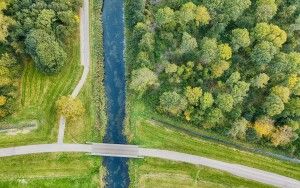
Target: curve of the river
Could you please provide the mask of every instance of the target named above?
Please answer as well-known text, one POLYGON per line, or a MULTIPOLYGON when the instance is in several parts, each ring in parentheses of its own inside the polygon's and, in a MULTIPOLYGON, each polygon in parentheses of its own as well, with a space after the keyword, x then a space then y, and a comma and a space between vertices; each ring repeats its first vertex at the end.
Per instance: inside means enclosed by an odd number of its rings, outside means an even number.
MULTIPOLYGON (((107 110, 108 120, 106 134, 103 141, 104 143, 121 144, 126 144, 127 140, 123 133, 123 128, 125 113, 125 102, 126 98, 125 91, 125 82, 126 84, 125 75, 124 50, 124 4, 123 0, 104 0, 103 11, 104 58, 105 64, 105 79, 104 81, 107 99, 107 110)), ((106 179, 106 187, 111 188, 125 188, 129 186, 129 179, 127 158, 104 157, 103 163, 107 171, 106 179)))

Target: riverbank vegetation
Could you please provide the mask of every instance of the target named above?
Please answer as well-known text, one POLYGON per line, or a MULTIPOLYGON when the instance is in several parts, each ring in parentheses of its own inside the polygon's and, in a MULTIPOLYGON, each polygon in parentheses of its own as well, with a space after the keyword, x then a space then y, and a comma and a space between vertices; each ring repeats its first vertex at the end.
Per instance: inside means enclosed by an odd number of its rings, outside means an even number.
POLYGON ((299 124, 299 100, 300 81, 299 77, 300 63, 300 46, 299 23, 300 5, 298 1, 271 1, 258 0, 252 1, 228 0, 203 0, 195 1, 185 0, 183 1, 138 1, 126 3, 127 47, 126 55, 129 72, 131 79, 129 84, 133 95, 138 96, 158 112, 182 122, 187 122, 196 126, 200 129, 211 130, 229 139, 233 139, 264 146, 271 146, 291 156, 298 157, 300 153, 299 124))
MULTIPOLYGON (((93 90, 93 103, 90 105, 94 105, 95 113, 95 126, 97 130, 101 136, 97 138, 97 142, 101 141, 104 135, 107 121, 106 110, 106 100, 104 84, 104 72, 103 41, 102 14, 102 10, 103 2, 95 0, 90 0, 90 35, 91 39, 90 42, 91 58, 92 64, 90 76, 91 81, 93 90)), ((92 95, 87 95, 81 100, 85 100, 85 98, 88 98, 92 95)))
POLYGON ((131 103, 132 105, 129 110, 130 114, 130 121, 127 126, 127 132, 132 133, 129 137, 131 141, 130 143, 142 146, 142 147, 163 149, 187 153, 219 160, 232 163, 240 164, 272 172, 297 179, 300 179, 300 164, 276 159, 258 154, 253 153, 236 149, 232 147, 202 139, 203 138, 196 137, 165 127, 157 122, 150 119, 148 114, 151 113, 151 108, 147 108, 146 104, 140 101, 136 101, 131 103))

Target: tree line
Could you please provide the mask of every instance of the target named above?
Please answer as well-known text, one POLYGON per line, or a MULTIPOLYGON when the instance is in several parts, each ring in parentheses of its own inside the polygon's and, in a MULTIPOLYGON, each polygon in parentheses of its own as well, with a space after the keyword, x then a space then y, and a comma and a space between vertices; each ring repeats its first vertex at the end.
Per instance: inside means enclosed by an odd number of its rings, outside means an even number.
POLYGON ((130 51, 134 57, 130 63, 131 74, 130 89, 140 96, 154 95, 153 99, 156 106, 157 111, 192 123, 200 127, 213 130, 221 134, 225 134, 233 138, 278 147, 292 154, 299 155, 300 151, 300 74, 300 2, 296 0, 202 0, 195 1, 181 0, 173 1, 137 1, 131 3, 128 13, 127 25, 131 28, 130 35, 130 51))
POLYGON ((79 21, 79 10, 82 0, 2 0, 0 3, 0 78, 0 118, 1 118, 13 113, 16 105, 14 103, 18 96, 18 80, 22 72, 23 63, 27 59, 32 59, 37 69, 44 74, 51 75, 59 72, 65 63, 72 63, 67 61, 67 54, 65 50, 66 45, 72 41, 72 37, 78 29, 79 21))

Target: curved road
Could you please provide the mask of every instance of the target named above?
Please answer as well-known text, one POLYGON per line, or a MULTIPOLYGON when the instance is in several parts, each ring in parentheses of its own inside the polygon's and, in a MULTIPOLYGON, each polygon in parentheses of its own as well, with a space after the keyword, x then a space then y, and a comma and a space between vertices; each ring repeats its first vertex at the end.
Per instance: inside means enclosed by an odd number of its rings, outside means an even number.
POLYGON ((171 151, 155 149, 140 148, 137 146, 129 145, 107 144, 43 144, 39 145, 20 146, 18 147, 0 149, 0 157, 4 157, 21 155, 42 153, 65 152, 78 152, 89 153, 92 155, 104 156, 125 157, 137 158, 138 157, 151 157, 164 159, 188 163, 197 165, 201 165, 212 168, 224 171, 240 177, 279 187, 289 188, 293 188, 300 187, 300 181, 290 178, 276 174, 261 170, 248 167, 242 165, 229 163, 188 154, 171 151))

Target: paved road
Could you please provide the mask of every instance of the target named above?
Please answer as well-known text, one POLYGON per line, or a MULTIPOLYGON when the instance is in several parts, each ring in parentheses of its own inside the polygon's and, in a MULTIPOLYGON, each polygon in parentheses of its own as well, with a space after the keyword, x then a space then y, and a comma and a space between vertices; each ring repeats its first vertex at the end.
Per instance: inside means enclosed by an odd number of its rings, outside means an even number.
MULTIPOLYGON (((71 97, 76 98, 78 95, 83 86, 87 79, 90 67, 90 55, 89 34, 89 0, 84 0, 83 5, 83 6, 80 10, 80 48, 81 60, 81 64, 83 67, 83 72, 81 78, 73 91, 71 95, 71 97)), ((57 141, 58 145, 63 143, 65 128, 66 121, 64 117, 62 116, 60 117, 59 126, 58 137, 57 141)))
POLYGON ((268 172, 262 170, 256 169, 241 165, 229 163, 224 162, 207 158, 197 156, 188 154, 171 151, 154 149, 150 149, 140 148, 139 151, 140 156, 152 157, 182 162, 189 163, 197 165, 201 165, 220 170, 225 171, 237 176, 272 185, 277 187, 292 188, 300 187, 300 181, 296 180, 283 176, 268 172))
POLYGON ((140 157, 151 157, 164 159, 188 163, 197 165, 201 165, 220 170, 230 173, 237 176, 275 186, 279 187, 290 188, 296 188, 300 187, 300 181, 283 176, 237 164, 228 163, 220 161, 197 156, 188 154, 171 151, 154 149, 139 148, 138 146, 129 145, 107 144, 43 144, 41 145, 34 145, 24 146, 9 148, 0 149, 0 157, 4 157, 21 155, 41 153, 58 152, 78 152, 89 153, 92 155, 104 156, 125 157, 135 158, 140 157))

